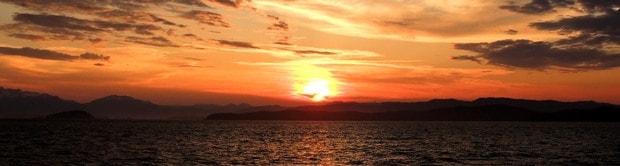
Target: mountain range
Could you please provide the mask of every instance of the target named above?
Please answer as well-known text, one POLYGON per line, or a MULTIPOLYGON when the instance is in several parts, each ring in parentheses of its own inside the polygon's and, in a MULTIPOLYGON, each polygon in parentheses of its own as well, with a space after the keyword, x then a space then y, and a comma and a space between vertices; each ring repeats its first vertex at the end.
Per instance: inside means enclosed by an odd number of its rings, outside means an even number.
POLYGON ((465 101, 453 99, 436 99, 418 102, 370 102, 366 103, 354 102, 333 102, 320 105, 315 105, 288 107, 274 105, 258 106, 252 106, 246 103, 222 105, 212 104, 199 104, 183 106, 173 105, 161 105, 127 96, 115 95, 108 96, 85 103, 81 103, 47 94, 0 87, 0 118, 35 118, 70 110, 84 110, 100 119, 188 119, 233 120, 496 120, 541 121, 619 121, 620 106, 611 104, 592 101, 565 102, 550 100, 533 100, 502 98, 481 98, 471 101, 465 101))

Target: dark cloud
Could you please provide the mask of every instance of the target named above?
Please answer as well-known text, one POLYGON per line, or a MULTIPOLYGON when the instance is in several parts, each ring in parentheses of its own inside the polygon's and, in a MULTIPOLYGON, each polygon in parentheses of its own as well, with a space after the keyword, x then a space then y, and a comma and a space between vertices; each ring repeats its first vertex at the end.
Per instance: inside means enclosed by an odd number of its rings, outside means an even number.
MULTIPOLYGON (((12 24, 8 24, 0 26, 0 30, 6 33, 15 34, 27 34, 39 36, 44 37, 48 39, 55 40, 83 40, 88 38, 92 35, 94 36, 97 32, 77 31, 65 28, 60 28, 46 27, 40 26, 24 23, 16 23, 12 24)), ((21 38, 18 36, 12 36, 10 37, 21 38)))
POLYGON ((11 37, 23 39, 35 41, 41 41, 47 39, 43 36, 35 35, 31 34, 15 33, 8 35, 11 37))
POLYGON ((74 56, 67 54, 49 50, 32 48, 28 47, 18 48, 4 47, 0 47, 0 54, 5 55, 10 55, 27 57, 32 58, 51 60, 55 60, 68 61, 81 59, 88 60, 95 60, 108 61, 111 57, 92 53, 84 53, 78 56, 74 56))
POLYGON ((32 10, 43 11, 49 11, 53 10, 56 12, 88 12, 108 10, 112 8, 127 10, 133 10, 142 9, 146 8, 150 6, 161 6, 169 4, 178 4, 183 5, 200 7, 204 7, 208 8, 209 6, 204 3, 200 0, 0 0, 2 2, 9 3, 32 10))
POLYGON ((620 1, 616 0, 577 0, 586 11, 591 13, 594 12, 600 12, 617 11, 617 9, 613 9, 620 7, 620 1))
POLYGON ((309 50, 292 50, 294 53, 299 54, 313 54, 328 55, 332 55, 337 54, 339 53, 326 51, 309 50))
MULTIPOLYGON (((111 37, 110 41, 125 41, 127 37, 138 35, 141 36, 154 36, 166 33, 166 29, 181 28, 186 27, 186 25, 178 24, 168 19, 160 14, 147 9, 159 8, 168 12, 184 14, 185 10, 178 10, 191 7, 198 7, 204 9, 212 9, 201 0, 0 0, 0 3, 6 3, 25 8, 20 11, 35 11, 32 13, 16 13, 13 17, 14 23, 7 24, 0 26, 0 31, 12 37, 17 38, 36 41, 39 40, 86 40, 111 37), (167 26, 165 29, 160 26, 167 26)), ((221 20, 222 16, 213 15, 209 20, 202 20, 215 26, 227 26, 229 25, 221 20)), ((155 37, 141 43, 153 43, 159 39, 155 37)))
POLYGON ((205 41, 205 40, 199 37, 194 34, 186 33, 188 34, 183 34, 182 36, 187 38, 191 38, 199 41, 205 41))
POLYGON ((254 46, 252 43, 239 41, 220 40, 219 40, 214 40, 216 41, 220 44, 223 45, 234 46, 234 47, 249 48, 258 49, 259 47, 254 46))
POLYGON ((274 42, 274 44, 283 45, 292 45, 292 44, 286 41, 276 41, 278 42, 274 42))
POLYGON ((119 10, 111 10, 109 11, 97 12, 96 15, 97 15, 104 18, 120 20, 131 23, 136 23, 137 21, 150 22, 157 22, 166 25, 184 27, 184 25, 179 25, 171 21, 162 18, 150 13, 144 12, 135 11, 119 10))
POLYGON ((467 50, 479 54, 474 56, 459 56, 453 57, 453 59, 464 60, 471 60, 481 62, 476 60, 485 60, 490 64, 511 67, 542 70, 550 68, 557 67, 565 69, 578 70, 606 69, 620 66, 620 54, 616 53, 610 53, 595 49, 583 47, 569 47, 565 48, 557 47, 551 42, 537 42, 529 40, 502 40, 489 43, 475 43, 455 44, 455 49, 467 50))
MULTIPOLYGON (((66 13, 75 12, 86 12, 101 11, 106 9, 103 4, 95 2, 94 0, 82 0, 78 1, 70 0, 52 0, 54 1, 46 0, 0 0, 0 2, 9 3, 28 9, 33 10, 45 12, 53 11, 54 12, 58 11, 59 12, 68 12, 66 13)), ((107 4, 113 4, 112 2, 107 4)))
POLYGON ((154 37, 144 38, 142 37, 128 36, 125 41, 130 42, 141 44, 154 46, 161 47, 178 47, 180 46, 171 41, 165 38, 160 36, 154 37))
POLYGON ((49 28, 53 31, 77 31, 94 32, 117 31, 127 31, 131 30, 138 34, 149 35, 153 35, 153 31, 163 30, 161 28, 153 25, 147 24, 139 24, 119 23, 107 21, 78 19, 78 18, 71 17, 58 15, 38 14, 27 14, 22 13, 14 15, 13 20, 22 23, 19 25, 32 26, 37 26, 47 28, 49 28))
POLYGON ((288 36, 282 36, 277 40, 279 41, 274 42, 274 44, 283 45, 293 45, 290 41, 290 37, 288 36))
POLYGON ((268 27, 266 28, 269 30, 277 30, 288 31, 289 27, 287 23, 282 20, 278 17, 273 15, 268 15, 266 16, 277 21, 268 27))
POLYGON ((104 31, 95 25, 97 23, 71 17, 58 15, 36 14, 26 14, 20 13, 22 14, 16 14, 13 18, 13 20, 18 22, 46 27, 55 28, 63 28, 82 31, 104 31))
POLYGON ((104 42, 104 40, 100 38, 94 38, 92 39, 87 39, 92 43, 99 43, 104 42))
POLYGON ((478 58, 480 58, 479 56, 463 55, 458 55, 460 56, 455 56, 451 57, 451 59, 456 60, 466 60, 473 61, 478 63, 482 63, 482 61, 478 58))
POLYGON ((515 12, 526 14, 542 14, 555 11, 556 8, 569 8, 581 10, 582 8, 586 12, 590 13, 601 12, 615 11, 614 7, 615 8, 620 7, 620 1, 614 0, 533 0, 527 4, 519 5, 512 2, 507 5, 500 6, 501 9, 509 10, 515 12))
POLYGON ((507 5, 501 6, 499 8, 509 10, 515 12, 527 14, 541 14, 550 12, 554 11, 555 6, 556 7, 565 7, 576 4, 575 3, 575 2, 571 0, 532 0, 532 1, 526 4, 520 5, 514 4, 514 1, 507 5))
POLYGON ((288 31, 289 27, 287 23, 283 21, 279 21, 275 23, 268 27, 267 29, 272 30, 277 30, 288 31))
POLYGON ((542 70, 552 68, 558 68, 562 70, 594 70, 614 68, 620 66, 620 51, 616 49, 620 43, 620 10, 620 1, 607 1, 585 0, 572 1, 566 0, 535 0, 522 6, 511 5, 501 7, 513 11, 528 14, 538 14, 553 11, 554 8, 563 7, 569 7, 573 8, 577 5, 581 6, 582 16, 562 17, 556 20, 535 22, 529 25, 534 28, 545 31, 554 31, 567 37, 554 41, 508 40, 503 40, 492 42, 455 44, 455 48, 474 52, 478 55, 455 56, 451 59, 460 60, 468 60, 480 63, 484 61, 489 64, 511 67, 542 70))
POLYGON ((107 61, 111 58, 109 56, 105 56, 100 54, 90 53, 86 52, 86 53, 81 54, 78 56, 82 59, 93 60, 102 60, 107 61))
POLYGON ((0 0, 1 1, 14 4, 35 11, 59 13, 74 13, 98 16, 103 19, 114 19, 117 21, 122 20, 131 23, 136 23, 136 21, 153 22, 158 22, 167 25, 183 27, 185 25, 178 25, 175 23, 157 16, 155 14, 138 11, 140 9, 145 9, 149 6, 157 5, 158 7, 167 4, 179 4, 202 7, 210 7, 199 0, 146 0, 136 1, 114 0, 107 0, 103 1, 99 0, 82 0, 78 1, 72 0, 56 0, 52 1, 46 0, 30 0, 26 1, 20 0, 0 0))
POLYGON ((183 14, 182 17, 195 20, 200 22, 201 23, 217 27, 231 27, 228 23, 224 21, 223 16, 220 14, 208 11, 203 11, 193 10, 183 14))
POLYGON ((562 34, 568 34, 576 32, 580 35, 571 37, 563 42, 568 43, 584 43, 590 45, 610 43, 620 44, 620 11, 609 11, 604 14, 594 15, 589 15, 570 17, 552 21, 535 22, 529 25, 540 30, 557 31, 562 34))
POLYGON ((518 34, 518 31, 513 29, 509 29, 503 32, 507 33, 506 34, 510 35, 514 35, 518 34))
POLYGON ((240 4, 244 2, 246 0, 208 0, 208 1, 216 3, 227 6, 235 8, 237 8, 241 5, 240 4))
POLYGON ((209 8, 210 7, 201 1, 203 0, 175 0, 176 4, 177 3, 193 6, 201 7, 205 7, 209 8))

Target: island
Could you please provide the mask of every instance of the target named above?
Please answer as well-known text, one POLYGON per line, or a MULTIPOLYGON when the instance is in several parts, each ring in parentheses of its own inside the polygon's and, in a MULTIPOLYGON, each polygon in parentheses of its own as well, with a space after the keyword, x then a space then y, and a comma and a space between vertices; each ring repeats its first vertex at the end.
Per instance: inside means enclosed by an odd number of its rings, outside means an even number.
POLYGON ((45 119, 50 120, 95 120, 96 118, 88 112, 80 110, 73 110, 71 111, 66 111, 47 115, 45 119))

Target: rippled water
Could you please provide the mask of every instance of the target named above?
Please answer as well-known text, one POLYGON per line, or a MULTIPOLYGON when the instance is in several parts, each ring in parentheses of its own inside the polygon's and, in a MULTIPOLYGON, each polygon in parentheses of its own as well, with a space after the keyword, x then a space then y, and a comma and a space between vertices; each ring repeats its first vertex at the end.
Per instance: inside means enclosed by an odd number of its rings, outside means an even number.
POLYGON ((160 165, 164 164, 183 165, 205 164, 214 165, 318 164, 335 165, 438 164, 574 164, 580 165, 601 164, 620 164, 620 123, 537 123, 515 122, 334 122, 292 121, 212 121, 190 122, 160 121, 97 121, 93 122, 67 121, 0 121, 0 165, 28 165, 91 164, 122 165, 133 164, 160 165))

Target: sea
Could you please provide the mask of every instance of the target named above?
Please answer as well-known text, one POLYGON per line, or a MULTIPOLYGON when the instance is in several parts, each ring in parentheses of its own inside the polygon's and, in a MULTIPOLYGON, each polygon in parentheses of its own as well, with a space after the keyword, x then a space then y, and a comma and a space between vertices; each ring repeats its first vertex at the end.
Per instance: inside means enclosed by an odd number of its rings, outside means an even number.
POLYGON ((90 121, 1 120, 0 125, 0 165, 620 165, 620 123, 556 122, 385 122, 363 121, 142 121, 138 120, 90 121))

